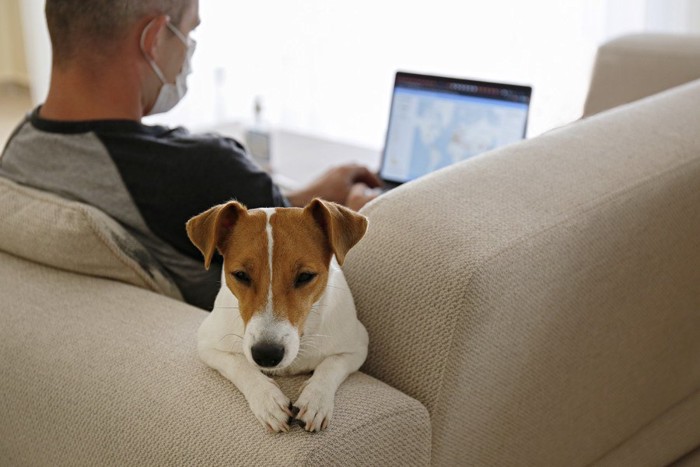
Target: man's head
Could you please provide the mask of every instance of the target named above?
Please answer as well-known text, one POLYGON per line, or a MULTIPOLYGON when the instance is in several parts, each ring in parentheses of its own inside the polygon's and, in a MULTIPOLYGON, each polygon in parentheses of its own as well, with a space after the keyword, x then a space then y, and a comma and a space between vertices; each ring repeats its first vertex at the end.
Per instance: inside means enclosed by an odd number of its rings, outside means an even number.
POLYGON ((136 75, 142 96, 144 113, 152 107, 163 82, 173 83, 184 64, 188 51, 187 42, 183 41, 199 23, 198 0, 46 0, 45 12, 53 51, 53 66, 55 70, 65 70, 77 66, 98 71, 107 69, 109 65, 117 62, 129 64, 124 68, 125 80, 136 75), (154 67, 161 71, 160 76, 154 71, 154 67))

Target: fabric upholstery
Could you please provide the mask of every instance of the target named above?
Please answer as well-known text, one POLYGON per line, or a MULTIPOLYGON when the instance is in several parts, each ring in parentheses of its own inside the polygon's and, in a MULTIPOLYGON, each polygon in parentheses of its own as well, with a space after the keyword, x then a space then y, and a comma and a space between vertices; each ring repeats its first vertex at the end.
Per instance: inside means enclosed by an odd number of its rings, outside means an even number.
POLYGON ((646 34, 626 35, 603 45, 598 50, 589 91, 584 108, 584 116, 588 116, 662 91, 700 78, 700 35, 646 34))
MULTIPOLYGON (((45 465, 57 466, 111 465, 427 465, 430 454, 430 425, 426 409, 418 402, 372 377, 356 372, 338 388, 333 421, 326 431, 312 435, 295 426, 289 434, 268 435, 253 415, 241 393, 231 383, 199 361, 196 350, 196 329, 207 314, 199 309, 126 284, 60 271, 0 253, 0 295, 14 299, 0 302, 0 466, 45 465)), ((305 377, 277 379, 286 394, 294 398, 305 377)))
POLYGON ((672 467, 700 467, 700 445, 699 447, 693 451, 677 461, 673 463, 672 467))
POLYGON ((678 463, 674 462, 673 467, 700 467, 700 430, 699 426, 700 416, 700 390, 696 392, 674 406, 643 429, 640 433, 606 454, 593 464, 597 467, 615 467, 623 465, 639 466, 650 465, 667 465, 679 454, 673 450, 669 451, 668 439, 682 440, 683 445, 697 448, 694 453, 684 455, 678 463))
POLYGON ((85 204, 66 200, 56 195, 20 185, 8 179, 0 177, 0 250, 43 264, 88 275, 110 278, 148 289, 174 298, 183 299, 178 288, 148 251, 115 221, 99 210, 85 204))
MULTIPOLYGON (((434 465, 586 465, 643 434, 641 430, 700 389, 700 111, 700 80, 675 89, 476 158, 401 187, 377 199, 362 211, 370 218, 367 236, 349 253, 344 269, 362 320, 370 335, 369 356, 363 370, 424 403, 432 416, 434 465)), ((657 457, 667 462, 681 456, 700 442, 700 431, 689 426, 682 434, 660 430, 657 457)), ((690 404, 686 415, 700 420, 698 406, 690 404)))

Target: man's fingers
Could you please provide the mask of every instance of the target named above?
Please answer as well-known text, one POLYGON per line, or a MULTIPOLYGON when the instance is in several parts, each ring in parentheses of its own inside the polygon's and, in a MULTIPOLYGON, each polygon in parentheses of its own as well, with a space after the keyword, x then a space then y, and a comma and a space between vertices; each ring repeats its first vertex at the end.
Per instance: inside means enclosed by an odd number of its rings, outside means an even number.
POLYGON ((358 183, 353 185, 346 201, 344 204, 351 209, 358 211, 367 203, 377 197, 381 193, 380 190, 373 189, 362 183, 358 183))
POLYGON ((361 166, 356 166, 353 178, 353 183, 363 183, 372 188, 380 187, 382 185, 382 181, 378 177, 377 175, 370 171, 367 167, 361 166))

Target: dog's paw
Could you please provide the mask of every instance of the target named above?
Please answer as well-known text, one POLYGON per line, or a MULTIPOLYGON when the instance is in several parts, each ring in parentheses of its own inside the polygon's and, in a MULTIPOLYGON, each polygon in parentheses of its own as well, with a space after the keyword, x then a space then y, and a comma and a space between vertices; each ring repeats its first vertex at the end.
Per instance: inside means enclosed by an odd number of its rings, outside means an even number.
POLYGON ((335 393, 326 389, 325 390, 324 385, 309 380, 305 385, 299 397, 293 406, 300 410, 294 417, 301 422, 300 425, 307 431, 313 432, 325 429, 329 423, 333 413, 335 393))
POLYGON ((289 431, 289 420, 293 413, 289 410, 290 400, 285 396, 276 384, 271 378, 266 384, 262 384, 248 399, 249 406, 256 417, 269 432, 276 433, 289 431))

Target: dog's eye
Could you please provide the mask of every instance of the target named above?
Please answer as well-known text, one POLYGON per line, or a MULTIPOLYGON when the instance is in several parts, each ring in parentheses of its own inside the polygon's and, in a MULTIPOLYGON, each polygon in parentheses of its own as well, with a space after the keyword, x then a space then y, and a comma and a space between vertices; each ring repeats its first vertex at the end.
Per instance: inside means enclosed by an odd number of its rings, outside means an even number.
POLYGON ((237 281, 245 285, 249 285, 251 283, 251 279, 249 275, 246 272, 242 271, 236 271, 232 273, 232 275, 237 281))
POLYGON ((316 276, 316 274, 312 273, 306 273, 306 272, 298 275, 295 281, 295 287, 300 287, 312 281, 316 276))

